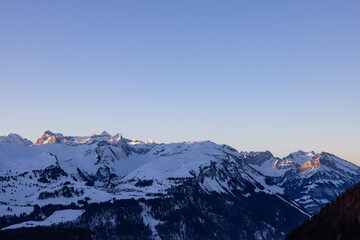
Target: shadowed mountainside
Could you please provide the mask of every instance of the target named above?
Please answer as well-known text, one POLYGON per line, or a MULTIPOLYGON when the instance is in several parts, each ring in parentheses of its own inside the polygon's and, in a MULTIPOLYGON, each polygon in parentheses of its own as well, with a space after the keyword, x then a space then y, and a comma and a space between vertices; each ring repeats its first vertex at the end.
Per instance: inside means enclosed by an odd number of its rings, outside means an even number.
POLYGON ((344 193, 337 197, 336 201, 329 204, 322 208, 319 214, 315 215, 309 220, 291 232, 286 238, 286 240, 318 240, 323 239, 352 240, 356 240, 360 239, 360 183, 358 183, 344 193))

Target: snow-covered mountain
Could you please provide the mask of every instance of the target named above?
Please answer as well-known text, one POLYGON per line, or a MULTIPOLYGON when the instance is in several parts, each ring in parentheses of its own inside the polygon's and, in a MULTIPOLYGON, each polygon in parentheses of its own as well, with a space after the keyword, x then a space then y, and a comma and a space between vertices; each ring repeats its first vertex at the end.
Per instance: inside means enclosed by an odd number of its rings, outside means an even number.
MULTIPOLYGON (((75 144, 90 143, 102 141, 114 142, 118 142, 122 140, 122 136, 121 134, 117 134, 113 136, 112 136, 105 131, 104 131, 99 134, 93 134, 89 136, 81 137, 68 136, 64 137, 61 133, 52 133, 52 132, 48 130, 49 131, 45 131, 43 135, 36 141, 36 145, 39 145, 49 143, 60 143, 75 144)), ((131 140, 126 140, 129 141, 131 140)))
POLYGON ((25 138, 23 138, 17 134, 12 133, 4 136, 0 136, 0 142, 4 142, 16 144, 25 146, 29 146, 33 144, 31 141, 25 138))
POLYGON ((321 208, 325 205, 336 199, 337 196, 356 183, 360 181, 360 168, 352 163, 325 152, 320 153, 299 151, 293 153, 282 159, 275 157, 268 151, 264 152, 251 152, 249 153, 243 152, 243 157, 251 166, 271 179, 275 183, 285 189, 287 194, 294 199, 300 204, 305 207, 307 211, 313 214, 318 213, 321 208))
POLYGON ((330 189, 317 194, 336 193, 338 186, 344 187, 351 181, 358 170, 356 166, 327 153, 318 154, 294 153, 283 159, 274 158, 270 152, 249 153, 237 151, 229 146, 216 144, 208 141, 159 144, 152 141, 134 141, 124 138, 119 134, 112 136, 105 132, 83 137, 64 136, 47 130, 33 145, 17 135, 11 138, 2 136, 2 139, 19 139, 0 141, 0 212, 3 216, 0 220, 0 228, 15 224, 26 225, 35 220, 49 223, 45 218, 57 219, 65 209, 74 209, 75 213, 84 212, 74 223, 60 223, 69 226, 93 229, 99 238, 121 230, 124 223, 139 226, 129 236, 153 239, 181 239, 196 236, 200 239, 283 239, 285 235, 310 216, 301 204, 309 211, 313 210, 301 199, 319 201, 328 197, 327 195, 316 196, 310 187, 321 182, 330 189), (335 166, 339 171, 340 175, 334 172, 335 166), (49 216, 55 212, 56 216, 49 216))

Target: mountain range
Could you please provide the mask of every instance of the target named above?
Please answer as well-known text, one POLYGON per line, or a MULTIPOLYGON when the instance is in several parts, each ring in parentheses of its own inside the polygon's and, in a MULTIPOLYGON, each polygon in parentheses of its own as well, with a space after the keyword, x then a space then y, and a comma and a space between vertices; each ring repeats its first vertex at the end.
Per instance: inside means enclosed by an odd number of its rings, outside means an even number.
POLYGON ((98 239, 127 239, 131 238, 154 239, 284 239, 289 232, 314 214, 318 213, 321 207, 334 200, 339 194, 359 181, 359 167, 331 154, 298 151, 283 158, 274 157, 269 151, 261 152, 239 152, 228 145, 219 145, 209 141, 159 144, 151 140, 145 142, 124 138, 121 134, 111 135, 106 132, 82 137, 67 136, 47 131, 34 143, 15 134, 0 137, 0 208, 2 215, 0 219, 0 226, 3 230, 24 227, 46 226, 90 229, 98 239))

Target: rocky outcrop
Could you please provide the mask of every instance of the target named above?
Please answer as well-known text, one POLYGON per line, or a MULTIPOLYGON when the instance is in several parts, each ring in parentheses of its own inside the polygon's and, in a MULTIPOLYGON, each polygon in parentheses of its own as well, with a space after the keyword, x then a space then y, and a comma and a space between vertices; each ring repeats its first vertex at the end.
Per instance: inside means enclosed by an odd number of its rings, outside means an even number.
POLYGON ((319 157, 315 159, 312 159, 306 162, 299 167, 300 172, 309 171, 315 168, 319 168, 320 166, 320 157, 319 157))
POLYGON ((36 142, 37 145, 49 143, 62 143, 67 141, 68 139, 65 138, 62 134, 56 133, 52 133, 52 132, 48 130, 49 131, 45 131, 44 133, 36 142))

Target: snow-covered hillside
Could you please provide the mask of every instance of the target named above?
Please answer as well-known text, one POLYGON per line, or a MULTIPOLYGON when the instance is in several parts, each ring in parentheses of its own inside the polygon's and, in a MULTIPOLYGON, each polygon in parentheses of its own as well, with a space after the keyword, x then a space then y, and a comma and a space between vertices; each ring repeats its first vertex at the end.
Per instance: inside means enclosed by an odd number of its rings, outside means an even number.
POLYGON ((311 213, 316 213, 325 205, 336 199, 337 196, 356 183, 360 181, 360 167, 326 152, 319 153, 298 151, 293 153, 282 159, 274 157, 269 151, 265 152, 251 152, 249 153, 243 152, 243 158, 254 168, 268 177, 276 184, 284 188, 289 196, 290 196, 303 206, 311 213))
POLYGON ((18 224, 12 225, 3 229, 4 230, 8 229, 12 229, 24 227, 29 227, 46 226, 50 226, 54 224, 64 223, 67 222, 71 222, 75 220, 84 213, 84 210, 78 210, 66 209, 68 210, 63 210, 55 211, 52 215, 41 221, 29 221, 18 224))
MULTIPOLYGON (((161 225, 171 224, 162 216, 158 216, 151 209, 152 200, 160 198, 161 204, 152 207, 167 206, 165 199, 171 199, 172 207, 166 211, 183 208, 196 199, 191 209, 202 210, 212 224, 221 224, 212 216, 219 214, 216 206, 223 203, 222 208, 230 210, 222 217, 231 225, 232 218, 237 218, 246 225, 253 226, 250 234, 250 227, 242 229, 235 227, 233 231, 248 239, 259 239, 259 235, 267 239, 283 239, 285 233, 310 216, 301 205, 309 211, 314 212, 311 204, 318 203, 317 207, 329 200, 329 196, 339 193, 345 185, 354 181, 355 174, 359 171, 358 167, 327 153, 320 154, 296 152, 283 159, 276 158, 269 152, 239 152, 226 145, 219 145, 209 141, 160 144, 149 141, 145 142, 126 139, 120 133, 113 136, 105 132, 82 137, 65 136, 47 130, 34 144, 13 133, 0 138, 0 207, 2 215, 30 216, 42 220, 38 207, 63 206, 74 204, 79 208, 84 208, 93 203, 108 203, 133 199, 139 202, 131 205, 134 209, 142 208, 141 214, 146 213, 146 219, 152 219, 156 224, 148 231, 153 231, 154 236, 160 236, 156 229, 161 225), (328 188, 325 192, 315 191, 319 183, 328 188), (213 214, 204 208, 204 204, 214 207, 213 214), (34 208, 39 216, 28 215, 34 208), (231 212, 231 208, 238 209, 241 213, 231 212), (194 207, 201 202, 200 206, 194 207)), ((82 219, 94 218, 87 212, 82 219)), ((194 217, 202 218, 205 216, 195 214, 194 217)), ((28 216, 28 222, 34 220, 28 216)), ((117 220, 113 219, 110 225, 117 220)))
MULTIPOLYGON (((237 160, 242 156, 235 150, 225 145, 221 146, 211 142, 189 142, 165 144, 146 143, 122 138, 120 134, 112 136, 105 132, 85 137, 65 137, 61 134, 46 131, 36 144, 26 148, 21 142, 0 142, 0 186, 2 190, 0 201, 7 204, 13 210, 36 204, 40 206, 48 204, 69 204, 85 198, 92 199, 88 202, 96 202, 136 197, 145 197, 158 194, 165 194, 167 189, 180 183, 179 178, 189 178, 200 173, 202 168, 226 160, 234 164, 243 164, 237 160)), ((267 185, 263 176, 247 166, 239 168, 239 177, 247 179, 255 185, 260 184, 270 193, 283 193, 283 189, 276 186, 267 185)), ((230 190, 228 185, 211 179, 201 184, 206 191, 226 192, 230 190)))

